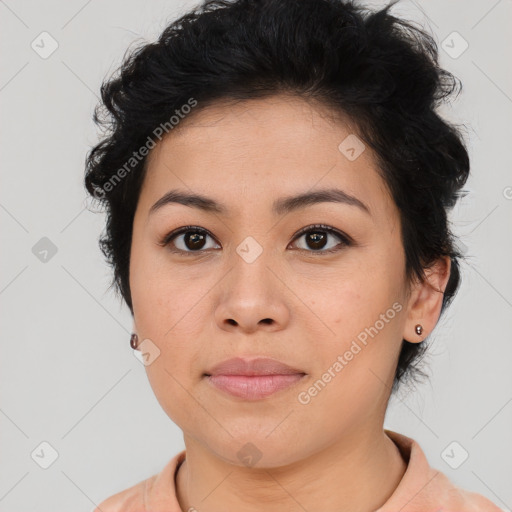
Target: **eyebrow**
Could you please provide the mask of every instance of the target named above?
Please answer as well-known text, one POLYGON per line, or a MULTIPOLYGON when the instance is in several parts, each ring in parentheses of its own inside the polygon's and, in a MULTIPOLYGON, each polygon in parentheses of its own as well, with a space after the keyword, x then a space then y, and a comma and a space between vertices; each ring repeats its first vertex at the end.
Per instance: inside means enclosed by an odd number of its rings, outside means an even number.
MULTIPOLYGON (((311 192, 309 192, 293 196, 284 197, 276 200, 273 204, 272 210, 275 215, 281 215, 316 204, 325 202, 346 204, 357 207, 371 216, 371 212, 367 205, 357 198, 340 189, 324 189, 311 192)), ((177 190, 171 190, 161 197, 157 202, 153 204, 149 211, 150 215, 165 205, 172 204, 179 204, 198 209, 208 213, 217 213, 221 215, 228 215, 229 211, 225 206, 213 199, 203 195, 192 193, 188 193, 177 190)))

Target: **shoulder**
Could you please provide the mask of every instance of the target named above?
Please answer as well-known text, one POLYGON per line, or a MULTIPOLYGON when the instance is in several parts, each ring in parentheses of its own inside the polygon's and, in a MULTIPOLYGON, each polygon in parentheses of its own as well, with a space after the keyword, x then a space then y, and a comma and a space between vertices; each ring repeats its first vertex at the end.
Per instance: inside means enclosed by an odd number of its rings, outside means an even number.
POLYGON ((175 477, 177 469, 186 457, 186 451, 182 450, 173 457, 168 462, 161 471, 142 481, 107 498, 94 508, 92 512, 154 512, 157 510, 167 510, 176 512, 180 511, 179 504, 176 497, 175 477))
POLYGON ((422 512, 434 510, 438 512, 503 512, 495 504, 483 496, 460 487, 450 480, 446 474, 430 465, 424 452, 418 443, 413 439, 395 432, 386 430, 387 435, 394 441, 408 465, 401 481, 390 498, 377 512, 389 512, 400 510, 405 506, 409 512, 422 512))
POLYGON ((151 482, 154 480, 155 476, 153 476, 113 495, 103 500, 92 512, 140 512, 145 511, 145 498, 147 488, 151 486, 151 482))
POLYGON ((456 485, 442 472, 436 471, 437 486, 434 485, 435 493, 442 497, 442 501, 438 502, 446 507, 439 512, 457 512, 461 511, 468 512, 504 512, 497 505, 482 495, 456 485))

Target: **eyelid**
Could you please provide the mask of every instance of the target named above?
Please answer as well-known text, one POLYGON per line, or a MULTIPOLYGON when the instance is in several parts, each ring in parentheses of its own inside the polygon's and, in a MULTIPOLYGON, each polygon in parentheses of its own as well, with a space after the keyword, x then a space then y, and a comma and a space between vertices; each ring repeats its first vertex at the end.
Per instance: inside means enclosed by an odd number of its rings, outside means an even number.
MULTIPOLYGON (((335 228, 331 226, 323 224, 313 224, 300 229, 300 230, 293 235, 293 240, 299 237, 308 232, 316 230, 321 230, 335 235, 348 245, 353 243, 353 240, 347 235, 335 228)), ((314 251, 307 251, 310 252, 316 252, 314 251)))
MULTIPOLYGON (((198 226, 190 225, 186 226, 183 226, 172 231, 164 236, 162 240, 157 244, 164 247, 171 243, 171 241, 180 235, 185 233, 189 231, 192 231, 210 236, 212 239, 216 240, 214 236, 207 230, 198 226)), ((190 254, 199 254, 207 251, 202 250, 200 251, 183 251, 176 248, 173 252, 185 253, 190 254)))
MULTIPOLYGON (((331 226, 323 224, 313 224, 304 227, 294 234, 291 243, 295 242, 298 238, 307 233, 315 230, 321 230, 340 238, 342 246, 350 246, 354 244, 352 238, 335 228, 331 226)), ((214 240, 219 243, 216 239, 207 229, 192 225, 183 226, 165 235, 158 245, 165 247, 171 243, 175 238, 189 231, 193 231, 199 233, 210 236, 214 240)), ((322 250, 316 251, 304 249, 297 249, 303 253, 319 255, 324 254, 331 254, 342 250, 338 248, 333 248, 328 250, 322 250)), ((184 251, 180 249, 170 249, 171 252, 187 255, 198 255, 209 252, 209 250, 188 251, 184 251)))

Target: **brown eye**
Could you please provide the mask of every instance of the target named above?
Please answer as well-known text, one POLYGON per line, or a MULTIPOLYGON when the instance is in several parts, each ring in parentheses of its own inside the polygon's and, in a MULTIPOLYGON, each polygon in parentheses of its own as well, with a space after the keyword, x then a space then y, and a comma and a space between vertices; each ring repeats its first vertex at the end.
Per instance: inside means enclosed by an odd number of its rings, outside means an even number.
POLYGON ((192 226, 186 226, 169 234, 161 241, 160 245, 165 246, 172 246, 170 250, 174 252, 183 253, 196 253, 204 252, 212 247, 207 245, 208 238, 212 238, 210 234, 204 229, 192 226))
POLYGON ((204 247, 206 238, 208 235, 201 233, 192 232, 188 232, 184 234, 183 244, 189 249, 194 250, 201 249, 204 247))
POLYGON ((304 237, 305 247, 299 247, 299 249, 311 252, 317 252, 321 254, 336 252, 345 246, 351 245, 349 238, 337 230, 331 227, 322 225, 304 227, 293 240, 297 240, 304 237), (338 243, 334 242, 329 239, 333 238, 338 239, 338 243))
MULTIPOLYGON (((332 227, 323 225, 313 225, 302 229, 295 237, 294 241, 304 236, 306 247, 299 247, 300 250, 319 255, 337 252, 347 246, 353 245, 350 238, 332 227)), ((205 253, 209 249, 221 248, 219 245, 208 245, 208 238, 214 240, 213 236, 207 231, 202 228, 194 226, 185 226, 166 235, 159 244, 165 247, 169 246, 169 250, 174 253, 185 255, 191 255, 205 253)))

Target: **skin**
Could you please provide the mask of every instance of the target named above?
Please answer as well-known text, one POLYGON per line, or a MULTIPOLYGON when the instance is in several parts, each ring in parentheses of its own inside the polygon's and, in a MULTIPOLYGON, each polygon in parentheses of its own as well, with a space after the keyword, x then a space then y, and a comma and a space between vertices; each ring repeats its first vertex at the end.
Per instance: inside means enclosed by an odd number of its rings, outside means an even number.
POLYGON ((377 170, 370 147, 352 162, 337 147, 347 136, 355 132, 348 121, 317 104, 290 96, 278 96, 229 104, 220 102, 191 114, 152 150, 147 161, 147 172, 134 219, 130 266, 130 282, 134 313, 134 330, 141 340, 148 338, 160 349, 160 356, 145 368, 152 388, 165 413, 183 430, 187 455, 177 474, 177 494, 182 511, 193 507, 204 512, 219 510, 269 511, 374 511, 392 495, 407 467, 397 448, 382 428, 402 340, 421 342, 433 329, 441 312, 442 294, 449 277, 450 259, 440 259, 431 269, 427 283, 405 283, 405 260, 397 208, 377 170), (300 383, 261 400, 247 401, 227 395, 211 386, 202 375, 215 364, 234 356, 271 356, 307 374, 300 383), (313 385, 348 350, 358 334, 374 324, 396 302, 403 307, 321 391, 307 405, 298 402, 298 394, 313 385), (332 186, 354 195, 369 207, 371 215, 352 205, 326 202, 309 206, 292 213, 276 216, 270 209, 275 199, 332 186), (149 208, 171 188, 206 195, 225 205, 230 214, 207 213, 182 204, 168 204, 150 215, 149 208), (346 247, 331 233, 323 251, 338 246, 340 250, 329 255, 317 253, 309 235, 294 236, 301 228, 319 223, 334 227, 351 238, 354 243, 346 247), (198 226, 210 232, 200 253, 180 235, 167 248, 158 244, 169 232, 186 225, 198 226), (235 250, 250 235, 262 247, 262 254, 250 265, 235 250), (262 455, 254 467, 244 465, 236 454, 250 441, 262 455), (420 337, 413 330, 418 322, 425 329, 420 337), (189 250, 189 255, 172 254, 171 249, 189 250))

